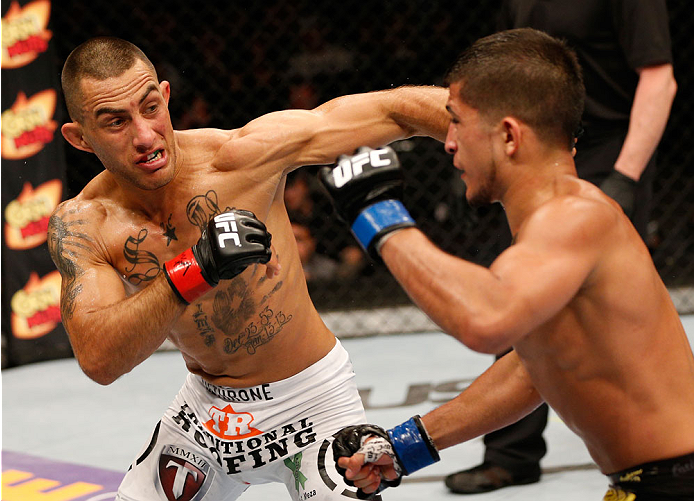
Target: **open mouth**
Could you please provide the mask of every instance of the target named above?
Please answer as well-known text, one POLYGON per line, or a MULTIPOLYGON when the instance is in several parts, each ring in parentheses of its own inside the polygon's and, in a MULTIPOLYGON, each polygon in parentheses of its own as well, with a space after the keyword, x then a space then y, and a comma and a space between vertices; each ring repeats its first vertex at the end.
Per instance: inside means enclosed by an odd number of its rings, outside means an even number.
POLYGON ((145 158, 145 159, 137 163, 142 164, 144 165, 151 164, 152 164, 156 162, 162 158, 163 154, 162 150, 156 150, 145 158))

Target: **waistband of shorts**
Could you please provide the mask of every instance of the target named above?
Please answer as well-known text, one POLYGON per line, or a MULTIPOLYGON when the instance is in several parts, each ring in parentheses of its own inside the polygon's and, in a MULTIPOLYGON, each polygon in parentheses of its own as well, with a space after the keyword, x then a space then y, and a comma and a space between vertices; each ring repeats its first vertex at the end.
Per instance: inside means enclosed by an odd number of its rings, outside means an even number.
POLYGON ((667 476, 675 477, 682 476, 694 477, 694 452, 677 457, 665 459, 646 463, 626 469, 616 473, 607 476, 614 484, 621 484, 633 482, 642 482, 644 477, 667 476))
POLYGON ((336 342, 333 347, 324 357, 302 371, 287 378, 277 381, 250 387, 233 387, 216 385, 209 382, 200 376, 189 374, 195 379, 211 394, 225 401, 232 402, 247 402, 267 400, 271 400, 277 396, 290 394, 295 389, 302 391, 306 389, 307 383, 313 385, 320 384, 324 381, 330 381, 334 374, 344 370, 344 364, 349 362, 349 355, 340 343, 339 339, 335 338, 336 342))

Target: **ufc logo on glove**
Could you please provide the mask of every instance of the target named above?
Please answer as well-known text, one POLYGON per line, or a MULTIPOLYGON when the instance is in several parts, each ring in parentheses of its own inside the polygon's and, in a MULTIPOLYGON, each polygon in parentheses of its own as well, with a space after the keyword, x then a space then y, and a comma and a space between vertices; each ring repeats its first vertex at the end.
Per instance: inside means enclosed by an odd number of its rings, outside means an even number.
POLYGON ((377 149, 361 146, 354 155, 341 155, 334 166, 322 168, 319 172, 319 179, 328 192, 339 217, 350 225, 352 232, 359 243, 376 262, 380 261, 380 247, 387 236, 398 230, 416 225, 414 221, 402 203, 403 177, 399 160, 392 148, 387 146, 377 149))
POLYGON ((335 188, 343 187, 350 179, 363 173, 363 166, 369 164, 371 167, 376 168, 391 165, 392 162, 390 158, 382 158, 388 154, 389 150, 382 148, 382 149, 366 151, 358 154, 351 157, 342 159, 333 170, 333 177, 335 188))
POLYGON ((216 229, 217 227, 223 231, 218 234, 218 241, 220 248, 225 248, 226 244, 225 245, 226 240, 232 239, 237 247, 241 247, 241 243, 239 238, 235 215, 234 213, 225 213, 214 217, 216 229))

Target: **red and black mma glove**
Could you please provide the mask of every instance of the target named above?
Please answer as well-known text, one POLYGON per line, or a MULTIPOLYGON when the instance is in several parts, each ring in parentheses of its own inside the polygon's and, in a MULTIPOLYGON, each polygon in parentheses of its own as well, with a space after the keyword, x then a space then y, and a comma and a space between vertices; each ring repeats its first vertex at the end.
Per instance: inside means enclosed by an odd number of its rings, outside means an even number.
POLYGON ((415 226, 415 222, 401 201, 403 192, 403 177, 400 163, 394 151, 389 147, 374 149, 362 147, 352 156, 341 155, 333 167, 323 167, 319 172, 319 179, 328 192, 339 218, 350 225, 352 232, 363 249, 376 261, 380 261, 379 249, 385 237, 395 230, 415 226))
POLYGON ((385 430, 378 426, 369 424, 352 426, 344 428, 335 434, 332 449, 337 471, 341 474, 348 485, 354 486, 353 482, 346 478, 346 470, 337 464, 339 457, 350 457, 356 453, 363 453, 365 457, 365 463, 376 462, 385 454, 392 459, 394 468, 398 476, 395 480, 387 480, 382 477, 381 482, 377 490, 373 493, 368 494, 358 488, 356 496, 360 499, 372 499, 386 488, 399 486, 401 477, 415 472, 440 460, 438 451, 433 441, 427 432, 421 420, 420 416, 416 415, 403 423, 389 430, 385 430))
POLYGON ((169 284, 180 299, 189 304, 219 284, 220 280, 232 278, 244 271, 247 266, 254 263, 266 264, 271 259, 271 235, 264 224, 250 211, 232 209, 212 218, 196 244, 171 260, 164 263, 163 270, 169 284))

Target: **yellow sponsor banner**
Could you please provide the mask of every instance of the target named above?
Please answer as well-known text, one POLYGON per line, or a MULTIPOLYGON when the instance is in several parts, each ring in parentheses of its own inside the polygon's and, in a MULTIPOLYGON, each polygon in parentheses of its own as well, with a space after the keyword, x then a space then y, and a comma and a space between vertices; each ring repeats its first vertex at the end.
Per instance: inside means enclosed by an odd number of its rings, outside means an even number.
POLYGON ((17 470, 7 470, 2 472, 2 489, 1 493, 2 501, 72 501, 104 489, 102 485, 83 482, 76 482, 64 485, 59 481, 37 477, 33 473, 17 470))

